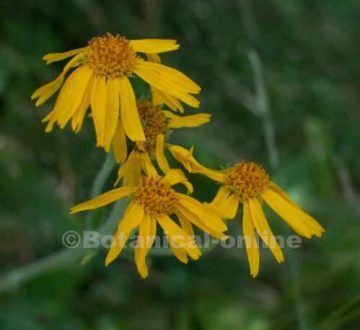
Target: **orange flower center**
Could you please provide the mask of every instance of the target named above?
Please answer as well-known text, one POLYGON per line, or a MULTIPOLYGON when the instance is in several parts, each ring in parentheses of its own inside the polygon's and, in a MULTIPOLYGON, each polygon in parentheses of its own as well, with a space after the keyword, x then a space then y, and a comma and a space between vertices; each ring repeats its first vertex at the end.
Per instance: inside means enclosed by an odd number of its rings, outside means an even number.
POLYGON ((258 195, 266 189, 269 184, 270 180, 268 175, 264 169, 260 166, 252 162, 243 161, 228 169, 226 175, 224 186, 234 193, 241 201, 245 201, 249 199, 257 197, 258 195))
POLYGON ((129 42, 126 38, 108 33, 104 36, 92 38, 89 42, 89 48, 85 58, 85 62, 89 67, 93 69, 96 75, 103 76, 107 78, 117 78, 122 76, 131 74, 137 61, 137 56, 135 51, 130 46, 129 42))
POLYGON ((157 136, 164 133, 166 129, 167 122, 165 117, 163 113, 159 107, 155 106, 149 101, 138 101, 137 106, 139 113, 143 126, 145 137, 146 139, 143 145, 146 151, 152 154, 156 151, 156 146, 157 136))
POLYGON ((178 199, 175 192, 167 182, 158 177, 143 177, 141 184, 139 186, 134 198, 144 209, 145 213, 156 216, 171 213, 175 205, 178 201, 178 199))

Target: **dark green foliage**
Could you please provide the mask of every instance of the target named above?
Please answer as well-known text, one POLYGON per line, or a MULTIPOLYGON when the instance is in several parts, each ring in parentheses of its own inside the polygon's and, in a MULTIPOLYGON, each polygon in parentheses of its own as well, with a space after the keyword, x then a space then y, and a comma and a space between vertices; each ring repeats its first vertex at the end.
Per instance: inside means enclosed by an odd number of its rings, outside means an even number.
MULTIPOLYGON (((212 167, 224 166, 240 159, 250 159, 261 163, 271 172, 274 179, 325 226, 327 234, 320 240, 303 241, 301 249, 286 250, 287 262, 279 266, 267 251, 262 251, 261 274, 256 280, 250 278, 244 250, 215 249, 198 261, 185 266, 172 257, 151 256, 150 277, 144 282, 137 274, 132 260, 124 256, 107 268, 103 266, 104 252, 97 254, 84 265, 44 273, 18 288, 0 294, 0 329, 177 329, 181 330, 274 329, 360 329, 359 239, 360 231, 360 110, 360 2, 355 0, 340 1, 190 0, 101 1, 97 0, 33 0, 21 1, 1 0, 0 5, 0 263, 2 274, 35 261, 62 248, 61 235, 68 230, 85 228, 85 216, 69 216, 68 211, 70 206, 89 197, 90 185, 105 157, 104 151, 94 148, 93 129, 89 120, 77 136, 68 129, 45 135, 40 119, 50 110, 52 101, 37 110, 30 100, 31 93, 40 85, 54 78, 61 68, 61 63, 46 67, 40 58, 46 53, 81 47, 93 36, 107 32, 120 33, 132 38, 176 38, 181 45, 180 51, 163 56, 164 62, 180 69, 202 85, 201 110, 212 113, 212 123, 200 129, 178 131, 171 134, 171 142, 194 145, 197 157, 212 167), (248 93, 255 91, 253 71, 248 56, 249 49, 256 49, 263 66, 279 156, 279 166, 271 168, 265 142, 262 120, 245 107, 248 93)), ((217 189, 206 178, 194 177, 197 197, 209 201, 217 189)), ((290 232, 277 216, 267 211, 274 232, 286 235, 290 232)), ((241 232, 239 217, 229 225, 234 233, 241 232)), ((140 83, 137 89, 138 96, 146 96, 146 88, 140 83)))

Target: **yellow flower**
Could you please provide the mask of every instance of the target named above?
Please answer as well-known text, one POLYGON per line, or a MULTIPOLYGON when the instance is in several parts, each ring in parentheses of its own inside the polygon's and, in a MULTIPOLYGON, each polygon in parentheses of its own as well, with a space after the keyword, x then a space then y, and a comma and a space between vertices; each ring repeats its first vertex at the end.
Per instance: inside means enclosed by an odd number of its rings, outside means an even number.
POLYGON ((224 232, 228 229, 223 221, 207 207, 192 197, 176 192, 173 186, 183 181, 183 173, 178 170, 170 170, 164 177, 156 176, 144 176, 139 187, 123 187, 111 190, 93 199, 75 206, 71 209, 71 213, 94 209, 98 208, 117 201, 125 197, 131 197, 131 202, 127 208, 115 234, 113 243, 107 255, 105 262, 106 266, 119 256, 133 230, 138 229, 138 239, 135 251, 135 261, 138 271, 143 278, 148 277, 148 270, 146 262, 146 257, 155 240, 156 228, 158 224, 164 231, 172 251, 181 262, 188 263, 188 257, 196 260, 202 254, 195 241, 192 224, 209 234, 219 239, 226 239, 224 232), (176 215, 180 226, 169 216, 176 215))
MULTIPOLYGON (((141 182, 143 174, 147 176, 152 176, 157 175, 157 171, 147 151, 135 146, 127 159, 122 166, 119 167, 117 180, 115 183, 116 186, 122 179, 124 186, 138 186, 141 182)), ((171 169, 166 158, 164 154, 164 138, 165 138, 163 134, 157 134, 156 151, 156 162, 163 174, 167 174, 171 169)), ((188 193, 193 193, 193 187, 181 170, 178 170, 179 179, 182 172, 183 179, 179 183, 183 184, 187 189, 188 193)))
POLYGON ((170 130, 186 127, 196 127, 204 124, 210 121, 210 114, 202 113, 186 116, 178 116, 169 111, 162 110, 159 106, 155 106, 149 101, 137 101, 137 107, 139 112, 145 135, 145 141, 137 141, 131 153, 127 156, 127 147, 126 138, 120 122, 113 141, 115 158, 118 162, 124 164, 119 168, 117 184, 124 177, 124 185, 137 186, 143 173, 150 175, 151 159, 157 154, 158 158, 163 152, 163 135, 170 130), (157 144, 160 138, 161 145, 157 148, 157 144))
POLYGON ((32 99, 37 99, 36 106, 42 105, 46 101, 62 87, 53 109, 43 120, 48 123, 45 131, 51 131, 56 122, 63 129, 70 120, 72 128, 76 133, 81 129, 87 110, 90 105, 96 134, 97 145, 108 150, 117 128, 118 118, 120 118, 123 129, 127 136, 134 141, 144 141, 145 137, 138 112, 136 108, 136 97, 129 78, 134 74, 149 84, 164 92, 193 107, 198 107, 200 102, 191 95, 200 93, 200 87, 185 75, 170 67, 158 63, 148 62, 137 53, 156 54, 175 50, 179 48, 175 40, 147 39, 141 40, 129 40, 118 35, 107 34, 90 40, 87 47, 77 49, 62 53, 45 54, 44 59, 48 64, 72 57, 65 66, 61 74, 53 81, 41 87, 33 93, 32 99), (76 68, 66 80, 65 76, 71 68, 76 68))
POLYGON ((257 240, 255 235, 255 231, 269 248, 278 262, 284 261, 284 256, 270 228, 262 209, 262 204, 263 200, 267 204, 297 233, 306 238, 310 238, 313 236, 321 237, 324 231, 324 229, 316 220, 299 208, 281 188, 271 181, 268 175, 262 167, 252 162, 243 161, 223 171, 217 171, 208 169, 202 165, 193 157, 192 152, 179 146, 169 146, 169 150, 178 161, 182 163, 189 172, 202 174, 222 184, 216 196, 210 205, 223 219, 233 219, 237 213, 239 203, 243 203, 243 231, 248 259, 250 268, 250 274, 254 277, 258 275, 260 258, 257 240))
MULTIPOLYGON (((137 107, 145 136, 145 141, 135 141, 137 149, 148 152, 152 157, 155 151, 157 138, 159 134, 164 134, 170 130, 182 128, 186 128, 197 127, 205 124, 210 121, 211 115, 207 113, 201 113, 185 116, 178 116, 169 111, 163 110, 160 105, 155 105, 151 102, 146 100, 137 101, 137 107)), ((115 155, 115 159, 120 163, 124 162, 127 156, 127 148, 126 135, 120 119, 113 139, 113 147, 115 155)))

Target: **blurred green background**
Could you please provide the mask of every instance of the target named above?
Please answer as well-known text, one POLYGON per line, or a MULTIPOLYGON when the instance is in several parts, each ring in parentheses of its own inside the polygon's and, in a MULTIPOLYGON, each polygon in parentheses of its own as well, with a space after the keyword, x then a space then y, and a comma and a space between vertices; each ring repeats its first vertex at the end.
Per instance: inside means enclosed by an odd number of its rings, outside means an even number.
MULTIPOLYGON (((59 0, 1 0, 0 8, 0 329, 177 329, 181 330, 278 329, 360 329, 360 216, 360 128, 360 2, 355 0, 298 0, 294 1, 278 0, 145 0, 141 1, 59 0), (71 229, 80 231, 88 226, 85 216, 69 216, 68 211, 70 206, 89 197, 89 189, 105 157, 104 152, 95 148, 91 123, 77 136, 67 129, 46 135, 40 120, 50 110, 52 102, 37 110, 30 100, 30 95, 38 86, 54 78, 60 71, 62 63, 46 67, 40 58, 46 53, 81 47, 92 37, 107 32, 119 33, 132 38, 176 38, 181 45, 180 50, 164 56, 164 63, 180 68, 202 86, 201 111, 212 112, 213 122, 199 129, 172 133, 171 141, 188 146, 195 144, 198 158, 210 166, 223 166, 241 159, 250 159, 261 163, 269 170, 273 178, 324 225, 327 234, 322 238, 303 242, 301 249, 286 251, 287 262, 279 266, 267 251, 262 251, 260 276, 254 280, 250 278, 244 250, 216 248, 185 267, 173 257, 151 256, 150 277, 144 281, 137 274, 132 259, 125 255, 106 269, 103 265, 105 250, 87 257, 83 265, 65 255, 52 255, 62 250, 61 235, 71 229), (46 268, 36 262, 47 256, 46 268)), ((193 177, 196 184, 196 197, 209 201, 217 188, 204 178, 193 177)), ((274 233, 286 235, 291 233, 279 219, 267 211, 274 233)), ((231 223, 232 233, 239 233, 241 228, 239 218, 231 223)), ((97 225, 110 209, 106 209, 90 225, 97 225)), ((105 188, 110 188, 115 168, 105 188)))

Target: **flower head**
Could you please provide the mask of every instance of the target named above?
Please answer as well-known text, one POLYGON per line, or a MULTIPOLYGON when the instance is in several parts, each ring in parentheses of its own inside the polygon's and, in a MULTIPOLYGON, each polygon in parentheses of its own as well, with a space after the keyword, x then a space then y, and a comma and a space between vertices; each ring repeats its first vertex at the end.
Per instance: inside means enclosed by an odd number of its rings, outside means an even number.
POLYGON ((131 197, 131 201, 125 212, 123 217, 119 224, 112 246, 108 252, 106 259, 106 265, 110 264, 120 254, 133 230, 138 229, 138 242, 135 252, 135 262, 140 275, 144 278, 148 276, 148 270, 146 262, 146 257, 155 239, 157 224, 161 227, 164 231, 170 246, 176 257, 183 263, 188 263, 188 257, 196 260, 202 255, 193 237, 192 225, 219 239, 225 239, 224 233, 227 229, 221 218, 204 205, 191 197, 177 192, 173 186, 183 181, 184 177, 180 170, 170 170, 164 177, 156 176, 145 176, 138 187, 123 187, 111 190, 93 199, 75 206, 71 209, 71 213, 94 209, 101 207, 119 200, 125 197, 131 197), (172 218, 175 214, 177 221, 172 218))
POLYGON ((161 166, 164 162, 164 140, 167 132, 171 130, 187 127, 196 127, 204 124, 210 121, 210 115, 206 113, 199 113, 194 115, 184 116, 180 116, 176 115, 171 112, 163 110, 160 106, 155 106, 152 102, 145 100, 137 101, 137 107, 139 112, 145 135, 145 141, 136 141, 132 151, 127 155, 127 145, 125 133, 121 133, 121 126, 113 141, 115 156, 118 163, 123 164, 119 167, 117 184, 124 178, 123 185, 136 185, 138 184, 142 174, 151 175, 151 161, 156 158, 161 165, 159 165, 164 174, 171 168, 168 166, 161 166))
POLYGON ((324 231, 323 227, 313 218, 298 207, 282 189, 270 180, 269 176, 261 166, 252 162, 244 161, 239 162, 234 166, 222 171, 211 170, 202 165, 193 157, 192 152, 182 147, 176 146, 170 146, 169 149, 175 158, 184 165, 189 172, 202 174, 220 183, 221 186, 212 202, 209 204, 215 212, 225 219, 232 219, 236 216, 239 204, 243 204, 243 232, 245 239, 245 244, 250 267, 250 272, 253 277, 257 276, 259 269, 259 264, 260 258, 257 239, 255 233, 255 231, 269 248, 278 262, 284 261, 284 256, 270 228, 262 208, 262 201, 269 205, 296 233, 306 238, 310 238, 313 236, 321 237, 324 231))
POLYGON ((191 95, 200 93, 200 87, 185 75, 178 71, 162 64, 148 61, 138 53, 154 54, 176 50, 180 46, 173 40, 150 39, 138 40, 128 40, 122 36, 109 34, 91 39, 86 47, 73 50, 63 53, 56 53, 45 55, 44 59, 48 64, 70 58, 60 75, 53 81, 41 87, 33 93, 32 99, 37 99, 36 106, 43 104, 61 88, 53 109, 43 120, 47 125, 46 131, 51 131, 55 123, 63 129, 70 120, 73 131, 77 132, 81 129, 87 111, 90 106, 96 133, 97 145, 108 150, 116 133, 119 118, 120 119, 124 132, 131 141, 145 141, 145 136, 140 117, 137 110, 135 94, 130 79, 134 75, 160 90, 193 107, 199 107, 199 102, 191 95), (65 79, 67 74, 72 68, 77 68, 65 79))
MULTIPOLYGON (((140 146, 135 146, 124 163, 119 167, 117 180, 115 183, 116 186, 121 180, 124 186, 138 186, 141 182, 143 175, 150 176, 155 176, 159 173, 150 157, 149 153, 140 146)), ((154 151, 156 162, 163 174, 167 174, 171 169, 164 153, 164 142, 165 136, 162 134, 158 134, 156 142, 156 150, 154 151)), ((178 182, 184 185, 189 193, 193 193, 193 187, 181 170, 177 170, 182 174, 182 180, 178 182)))

